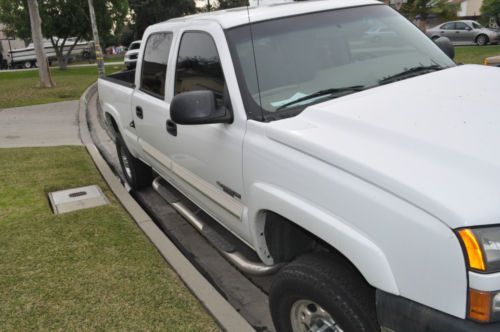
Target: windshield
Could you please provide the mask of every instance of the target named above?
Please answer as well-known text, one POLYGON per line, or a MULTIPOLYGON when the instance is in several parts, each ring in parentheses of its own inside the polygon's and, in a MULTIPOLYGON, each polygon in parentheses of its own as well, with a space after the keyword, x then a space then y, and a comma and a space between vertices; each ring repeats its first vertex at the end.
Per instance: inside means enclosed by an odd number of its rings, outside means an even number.
POLYGON ((484 27, 478 23, 474 22, 472 22, 473 27, 476 29, 483 29, 484 27))
POLYGON ((250 118, 261 120, 292 116, 312 104, 358 91, 360 87, 366 88, 389 83, 385 79, 410 69, 425 67, 418 75, 430 72, 427 68, 446 68, 454 65, 453 61, 449 58, 427 37, 406 19, 387 6, 375 5, 314 13, 260 22, 234 28, 227 32, 229 42, 247 111, 250 118), (319 92, 340 90, 347 93, 335 93, 331 95, 319 92), (252 46, 251 39, 252 34, 255 42, 252 46), (356 89, 345 89, 349 87, 356 87, 356 89))

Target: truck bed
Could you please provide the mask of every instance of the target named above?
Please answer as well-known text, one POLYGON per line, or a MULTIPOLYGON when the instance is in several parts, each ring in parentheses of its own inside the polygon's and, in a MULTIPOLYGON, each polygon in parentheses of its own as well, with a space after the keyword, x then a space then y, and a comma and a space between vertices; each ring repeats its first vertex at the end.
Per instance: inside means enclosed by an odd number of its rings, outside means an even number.
POLYGON ((130 148, 135 145, 135 137, 129 137, 130 132, 126 129, 132 121, 131 105, 134 88, 135 70, 131 70, 117 73, 98 79, 99 98, 104 114, 109 113, 117 123, 117 124, 120 129, 120 133, 130 148))
POLYGON ((112 74, 107 76, 103 78, 102 79, 110 81, 114 83, 122 85, 130 88, 134 88, 135 84, 134 85, 135 79, 135 69, 132 70, 124 71, 123 71, 112 74))

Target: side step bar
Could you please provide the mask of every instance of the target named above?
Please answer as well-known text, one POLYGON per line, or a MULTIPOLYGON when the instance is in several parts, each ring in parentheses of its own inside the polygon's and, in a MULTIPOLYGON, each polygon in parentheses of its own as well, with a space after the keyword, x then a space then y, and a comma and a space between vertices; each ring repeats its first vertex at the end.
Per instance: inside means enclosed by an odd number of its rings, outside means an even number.
MULTIPOLYGON (((159 176, 153 182, 153 187, 160 196, 167 202, 212 244, 226 259, 240 270, 245 273, 256 276, 261 276, 270 275, 276 273, 283 265, 282 263, 271 265, 266 265, 260 262, 254 262, 245 257, 241 252, 237 251, 234 245, 215 230, 205 221, 200 216, 201 209, 197 211, 189 207, 191 205, 195 206, 184 196, 159 176)), ((229 234, 229 231, 223 230, 229 234)))

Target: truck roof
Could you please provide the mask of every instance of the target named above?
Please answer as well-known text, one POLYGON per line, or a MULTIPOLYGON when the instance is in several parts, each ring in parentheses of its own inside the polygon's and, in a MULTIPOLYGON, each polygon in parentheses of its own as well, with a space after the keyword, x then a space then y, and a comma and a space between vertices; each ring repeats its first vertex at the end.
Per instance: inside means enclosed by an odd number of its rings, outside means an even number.
POLYGON ((156 29, 169 26, 173 24, 194 22, 195 21, 214 21, 218 23, 225 29, 247 24, 248 22, 248 14, 250 15, 252 23, 282 17, 297 15, 312 12, 317 12, 332 9, 337 9, 367 5, 381 4, 381 1, 369 0, 316 0, 314 1, 304 1, 280 3, 255 7, 248 7, 248 12, 246 7, 242 7, 225 10, 221 10, 205 13, 192 15, 176 18, 154 25, 156 29))

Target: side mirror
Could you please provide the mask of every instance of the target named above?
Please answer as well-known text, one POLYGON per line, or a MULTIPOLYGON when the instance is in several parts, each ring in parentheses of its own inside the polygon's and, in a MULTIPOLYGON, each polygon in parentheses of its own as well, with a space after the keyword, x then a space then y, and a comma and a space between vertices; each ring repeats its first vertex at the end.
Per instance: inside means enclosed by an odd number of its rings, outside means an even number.
POLYGON ((455 52, 454 47, 452 43, 449 38, 445 37, 439 37, 434 41, 437 46, 447 55, 452 59, 454 59, 455 55, 455 52))
POLYGON ((232 123, 233 119, 230 110, 223 106, 218 108, 215 95, 212 91, 206 90, 201 90, 199 91, 190 91, 179 94, 174 97, 170 105, 170 116, 172 121, 178 124, 187 125, 222 123, 232 123))

